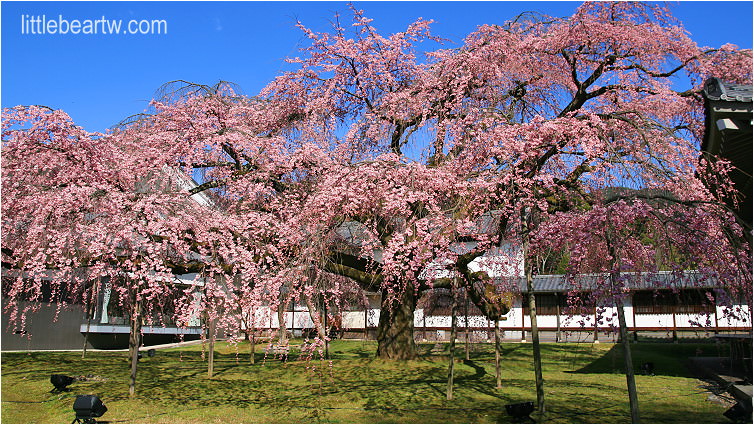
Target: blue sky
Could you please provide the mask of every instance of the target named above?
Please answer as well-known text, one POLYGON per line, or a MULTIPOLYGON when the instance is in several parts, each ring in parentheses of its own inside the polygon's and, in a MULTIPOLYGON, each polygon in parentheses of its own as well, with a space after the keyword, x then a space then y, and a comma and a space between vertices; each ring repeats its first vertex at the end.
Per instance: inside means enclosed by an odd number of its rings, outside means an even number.
MULTIPOLYGON (((160 86, 169 81, 180 79, 206 84, 224 80, 238 84, 246 95, 254 95, 284 68, 283 58, 297 55, 297 50, 306 41, 294 26, 297 19, 315 30, 326 30, 336 11, 348 18, 347 2, 3 2, 2 6, 2 99, 2 107, 38 104, 66 110, 76 123, 91 131, 103 131, 126 117, 143 111, 160 86), (164 20, 167 24, 167 34, 101 34, 101 24, 97 34, 29 34, 36 31, 28 19, 43 15, 49 20, 79 21, 104 19, 121 21, 164 20)), ((479 25, 501 23, 524 11, 536 11, 555 16, 570 16, 579 2, 356 2, 355 6, 376 20, 372 23, 383 33, 401 31, 418 17, 434 19, 433 33, 457 43, 479 25)), ((725 43, 733 43, 745 48, 752 48, 752 2, 682 2, 671 3, 671 9, 699 45, 717 47, 725 43)))

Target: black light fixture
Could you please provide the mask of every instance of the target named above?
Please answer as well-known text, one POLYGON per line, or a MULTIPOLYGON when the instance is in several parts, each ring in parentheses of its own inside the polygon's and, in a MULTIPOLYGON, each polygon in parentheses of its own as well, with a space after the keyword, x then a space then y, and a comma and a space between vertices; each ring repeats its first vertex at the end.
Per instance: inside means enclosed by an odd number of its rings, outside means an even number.
POLYGON ((149 349, 147 352, 148 357, 154 357, 156 354, 156 350, 154 349, 149 349))
POLYGON ((644 375, 654 375, 655 366, 653 362, 646 362, 642 364, 641 369, 644 375))
POLYGON ((747 404, 743 402, 739 401, 729 409, 722 414, 729 419, 734 423, 752 423, 752 412, 751 401, 747 404))
POLYGON ((93 424, 97 422, 94 418, 102 416, 107 411, 107 407, 103 403, 96 395, 78 395, 73 405, 73 409, 76 415, 75 420, 71 423, 78 423, 93 424))
POLYGON ((534 411, 534 402, 524 402, 522 403, 517 403, 505 405, 506 411, 509 415, 513 417, 516 422, 522 421, 526 419, 532 420, 529 415, 534 411))
POLYGON ((69 376, 58 374, 52 374, 50 380, 50 381, 54 387, 53 391, 61 392, 67 390, 67 386, 71 385, 75 380, 75 378, 69 376))

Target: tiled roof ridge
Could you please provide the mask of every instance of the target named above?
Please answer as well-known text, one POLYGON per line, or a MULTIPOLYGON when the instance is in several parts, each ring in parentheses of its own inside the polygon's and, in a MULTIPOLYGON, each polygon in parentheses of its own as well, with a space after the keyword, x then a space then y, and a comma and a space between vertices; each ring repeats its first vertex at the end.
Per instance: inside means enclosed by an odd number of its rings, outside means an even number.
POLYGON ((726 82, 716 77, 711 77, 705 82, 703 91, 706 98, 710 100, 720 101, 741 102, 752 102, 754 91, 751 84, 739 84, 726 82))

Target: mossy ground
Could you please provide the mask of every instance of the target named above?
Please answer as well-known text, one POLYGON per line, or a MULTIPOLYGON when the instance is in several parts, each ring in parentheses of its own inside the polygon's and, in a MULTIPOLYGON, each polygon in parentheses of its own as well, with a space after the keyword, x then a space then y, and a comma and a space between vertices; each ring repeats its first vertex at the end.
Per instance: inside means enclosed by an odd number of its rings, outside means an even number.
MULTIPOLYGON (((42 352, 2 354, 2 423, 70 423, 73 418, 72 404, 76 394, 97 394, 110 410, 100 419, 112 423, 510 423, 504 404, 535 400, 531 345, 518 343, 503 345, 503 389, 495 389, 494 354, 491 344, 474 344, 469 361, 457 362, 453 401, 446 401, 447 356, 429 351, 434 345, 420 344, 421 357, 417 361, 389 362, 374 359, 375 342, 335 341, 330 346, 331 360, 300 360, 294 355, 286 362, 267 358, 257 349, 256 364, 249 364, 248 345, 216 344, 214 378, 207 379, 207 363, 201 345, 159 350, 155 357, 144 357, 140 363, 136 397, 128 397, 129 366, 126 352, 89 352, 84 360, 80 353, 42 352), (50 374, 95 375, 90 380, 75 382, 67 393, 51 394, 50 374)), ((535 420, 545 423, 626 423, 630 421, 621 347, 613 344, 542 344, 547 413, 535 420)), ((723 354, 715 344, 687 344, 641 343, 632 345, 636 367, 649 360, 655 364, 655 376, 636 376, 643 423, 726 423, 722 414, 727 407, 707 399, 708 394, 686 365, 687 357, 699 355, 715 356, 723 354)), ((457 357, 464 358, 463 345, 458 344, 457 357)))

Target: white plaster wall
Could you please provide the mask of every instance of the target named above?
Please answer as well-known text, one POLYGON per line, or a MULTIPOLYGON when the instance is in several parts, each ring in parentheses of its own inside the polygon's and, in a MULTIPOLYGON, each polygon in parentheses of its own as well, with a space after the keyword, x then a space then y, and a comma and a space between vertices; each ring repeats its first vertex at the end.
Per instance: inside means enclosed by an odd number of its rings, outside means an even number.
POLYGON ((671 314, 636 314, 636 327, 663 327, 672 328, 673 324, 673 319, 671 314))
POLYGON ((718 326, 743 327, 751 327, 752 325, 749 319, 750 315, 748 306, 744 305, 735 305, 733 309, 738 317, 725 317, 725 307, 717 307, 718 321, 718 326))

